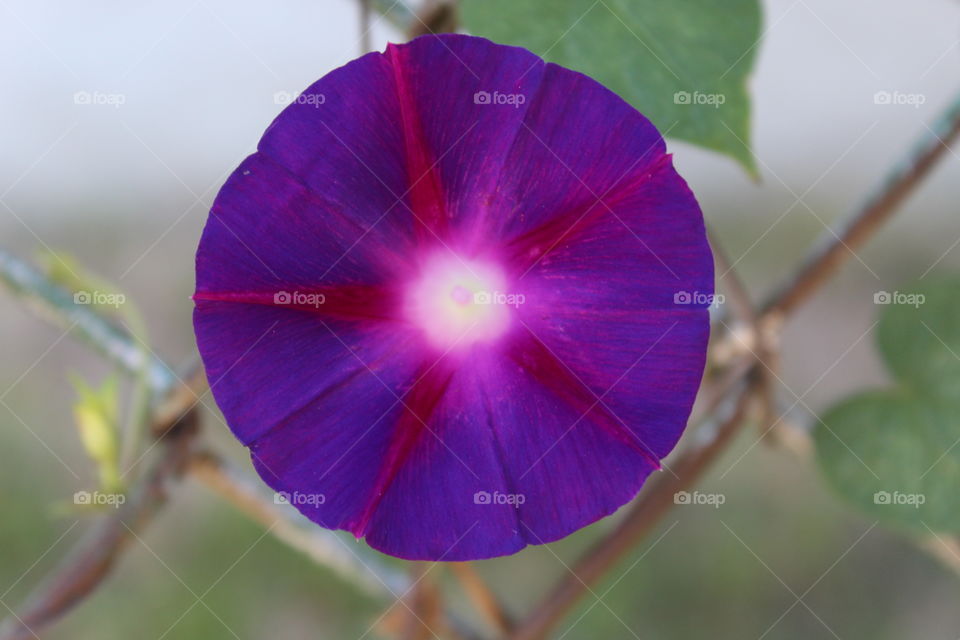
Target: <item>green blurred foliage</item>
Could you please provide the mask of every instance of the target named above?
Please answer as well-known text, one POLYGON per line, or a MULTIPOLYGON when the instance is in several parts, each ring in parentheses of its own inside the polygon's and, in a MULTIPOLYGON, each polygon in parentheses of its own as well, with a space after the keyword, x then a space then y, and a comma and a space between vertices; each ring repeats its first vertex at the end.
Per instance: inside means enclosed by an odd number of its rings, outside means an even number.
POLYGON ((909 527, 924 535, 936 531, 960 531, 960 511, 956 495, 960 480, 960 395, 960 278, 933 280, 908 291, 877 292, 875 302, 884 306, 878 326, 878 347, 897 384, 896 388, 863 392, 839 403, 825 414, 816 432, 818 459, 829 482, 843 498, 885 523, 909 527))

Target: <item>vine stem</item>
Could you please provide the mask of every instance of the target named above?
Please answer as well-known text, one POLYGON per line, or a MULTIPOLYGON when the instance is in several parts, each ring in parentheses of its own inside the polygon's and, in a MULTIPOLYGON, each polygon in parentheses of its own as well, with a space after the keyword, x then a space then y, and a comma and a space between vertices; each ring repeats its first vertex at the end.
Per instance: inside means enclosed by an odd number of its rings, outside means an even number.
POLYGON ((788 315, 820 289, 839 268, 860 247, 892 216, 944 155, 960 133, 960 95, 957 95, 945 111, 914 147, 906 160, 892 169, 875 193, 835 232, 831 230, 825 231, 816 247, 808 256, 798 271, 771 297, 761 310, 764 316, 774 318, 788 315))
POLYGON ((334 532, 308 524, 299 514, 284 505, 275 504, 272 494, 265 492, 261 484, 252 482, 218 455, 210 451, 201 451, 191 458, 188 469, 191 476, 226 501, 232 504, 249 517, 270 530, 271 534, 290 547, 303 553, 316 563, 327 567, 371 597, 381 599, 403 593, 409 589, 410 581, 405 573, 383 563, 376 556, 355 554, 334 532))
POLYGON ((427 0, 421 10, 412 14, 411 18, 408 22, 407 31, 408 38, 412 39, 423 35, 456 31, 458 24, 456 3, 452 0, 427 0))
POLYGON ((92 529, 48 575, 37 591, 20 608, 20 613, 12 615, 0 627, 0 640, 25 640, 38 637, 37 632, 56 620, 89 595, 109 574, 118 558, 166 502, 170 483, 182 475, 189 459, 198 425, 197 413, 190 407, 182 412, 169 414, 168 421, 155 423, 153 428, 164 433, 160 454, 150 468, 126 494, 126 501, 111 514, 103 516, 92 529))
POLYGON ((741 426, 751 399, 750 384, 741 386, 728 416, 715 425, 709 427, 710 434, 698 444, 687 449, 670 467, 674 474, 662 473, 630 509, 626 516, 614 530, 593 544, 523 622, 508 636, 514 640, 530 640, 543 638, 590 589, 589 585, 594 584, 655 527, 662 517, 673 507, 675 493, 691 488, 702 473, 733 438, 741 426))
POLYGON ((110 361, 131 372, 145 372, 151 386, 160 396, 177 384, 176 378, 165 363, 147 353, 121 328, 98 313, 92 305, 77 304, 74 300, 74 292, 66 291, 52 282, 46 275, 33 266, 17 258, 5 249, 0 248, 0 282, 16 295, 20 296, 33 311, 55 326, 74 332, 76 336, 102 354, 110 361))
POLYGON ((511 622, 499 600, 470 562, 451 562, 449 566, 451 571, 473 604, 477 612, 481 614, 492 627, 502 634, 508 633, 511 627, 511 622))

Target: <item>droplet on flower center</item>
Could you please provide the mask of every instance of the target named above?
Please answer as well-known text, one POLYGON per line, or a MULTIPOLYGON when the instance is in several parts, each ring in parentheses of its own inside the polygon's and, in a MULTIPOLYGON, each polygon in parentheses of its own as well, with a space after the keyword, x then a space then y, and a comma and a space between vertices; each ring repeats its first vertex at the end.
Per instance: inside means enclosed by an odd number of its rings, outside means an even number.
POLYGON ((410 284, 406 293, 405 312, 408 320, 422 329, 428 341, 443 351, 452 350, 482 342, 490 342, 502 335, 509 326, 511 308, 498 302, 504 295, 506 282, 501 269, 488 262, 465 259, 449 253, 440 253, 426 261, 418 275, 410 284))

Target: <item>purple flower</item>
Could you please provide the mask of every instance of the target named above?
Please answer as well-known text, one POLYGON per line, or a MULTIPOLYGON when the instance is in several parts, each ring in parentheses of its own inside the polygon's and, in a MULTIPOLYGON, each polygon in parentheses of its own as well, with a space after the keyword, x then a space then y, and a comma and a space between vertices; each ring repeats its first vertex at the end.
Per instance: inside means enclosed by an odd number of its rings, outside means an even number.
POLYGON ((195 331, 214 395, 236 437, 249 448, 259 475, 312 520, 327 528, 348 530, 383 552, 409 559, 467 560, 513 553, 527 545, 554 541, 612 512, 631 499, 683 432, 704 369, 713 268, 700 208, 672 163, 656 127, 619 97, 584 75, 547 63, 525 50, 465 35, 430 36, 364 56, 322 78, 291 103, 267 130, 258 147, 231 175, 214 202, 198 251, 195 331))

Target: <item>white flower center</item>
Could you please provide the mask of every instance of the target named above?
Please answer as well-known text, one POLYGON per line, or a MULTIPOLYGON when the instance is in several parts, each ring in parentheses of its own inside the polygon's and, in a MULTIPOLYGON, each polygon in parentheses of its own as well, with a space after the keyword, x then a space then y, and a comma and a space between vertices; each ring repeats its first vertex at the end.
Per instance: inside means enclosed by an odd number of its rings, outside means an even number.
POLYGON ((501 270, 494 265, 484 262, 465 260, 448 253, 436 255, 426 262, 418 278, 410 284, 405 302, 407 317, 423 330, 429 341, 441 350, 451 350, 481 342, 489 342, 502 335, 509 325, 510 313, 508 306, 496 303, 496 294, 505 289, 505 279, 501 270))

